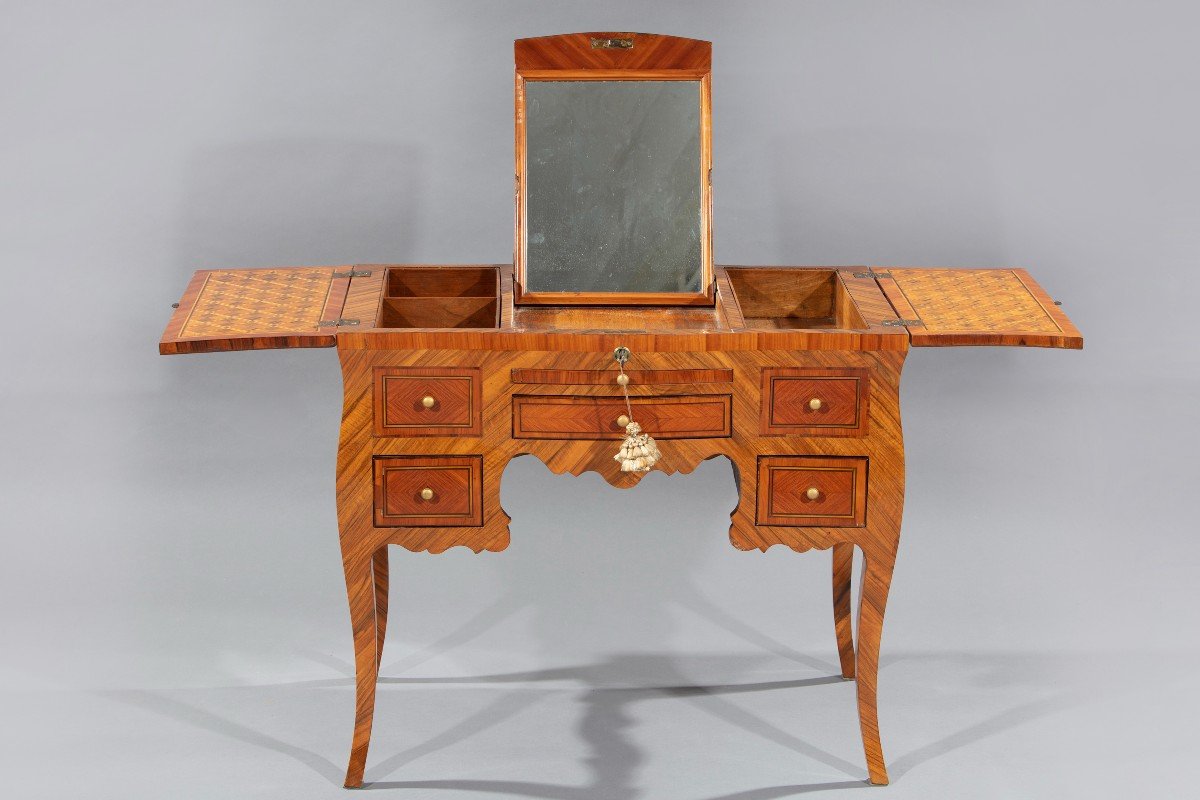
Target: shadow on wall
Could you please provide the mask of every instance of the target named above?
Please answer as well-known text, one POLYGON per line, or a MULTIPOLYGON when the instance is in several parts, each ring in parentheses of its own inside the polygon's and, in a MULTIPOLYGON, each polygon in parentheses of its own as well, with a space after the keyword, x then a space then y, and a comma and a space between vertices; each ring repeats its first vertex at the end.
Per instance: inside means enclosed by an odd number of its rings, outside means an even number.
POLYGON ((419 148, 389 143, 337 140, 289 140, 284 139, 205 148, 195 152, 188 163, 180 206, 179 263, 184 279, 195 269, 404 261, 414 251, 420 229, 419 199, 424 170, 419 148))

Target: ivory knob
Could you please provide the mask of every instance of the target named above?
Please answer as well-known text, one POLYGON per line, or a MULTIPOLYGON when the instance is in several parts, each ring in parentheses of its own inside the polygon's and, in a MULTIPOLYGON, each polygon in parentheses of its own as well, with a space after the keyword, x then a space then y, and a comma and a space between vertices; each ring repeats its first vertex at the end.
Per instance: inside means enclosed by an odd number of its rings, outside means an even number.
POLYGON ((616 422, 621 428, 625 428, 630 422, 629 416, 622 415, 617 418, 616 422))
POLYGON ((815 487, 811 487, 806 490, 805 495, 809 500, 816 500, 819 498, 820 494, 819 490, 815 487))
POLYGON ((434 499, 434 491, 430 488, 426 487, 421 490, 420 495, 422 499, 427 501, 434 499))
POLYGON ((808 405, 811 410, 815 411, 819 410, 823 406, 822 401, 818 398, 813 397, 809 402, 808 405))
POLYGON ((426 396, 422 399, 421 403, 424 408, 429 409, 433 407, 436 403, 435 397, 431 396, 426 396))
POLYGON ((623 386, 627 386, 629 383, 629 375, 622 373, 617 376, 616 381, 618 385, 623 386))

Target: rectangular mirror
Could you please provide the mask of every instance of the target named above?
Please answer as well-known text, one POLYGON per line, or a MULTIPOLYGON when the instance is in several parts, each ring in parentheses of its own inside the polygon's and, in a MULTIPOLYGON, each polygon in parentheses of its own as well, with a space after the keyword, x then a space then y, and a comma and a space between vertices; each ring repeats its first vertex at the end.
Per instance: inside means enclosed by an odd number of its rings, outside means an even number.
POLYGON ((713 301, 711 236, 709 82, 712 49, 708 42, 642 34, 591 33, 517 40, 516 131, 517 135, 516 302, 520 304, 671 305, 710 305, 713 301))

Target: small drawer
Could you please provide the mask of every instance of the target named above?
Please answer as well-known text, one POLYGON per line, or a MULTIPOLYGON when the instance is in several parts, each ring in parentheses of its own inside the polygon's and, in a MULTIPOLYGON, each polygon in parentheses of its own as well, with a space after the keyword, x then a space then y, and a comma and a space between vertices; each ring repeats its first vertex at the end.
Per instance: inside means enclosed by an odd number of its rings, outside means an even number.
POLYGON ((863 457, 764 456, 758 459, 756 524, 774 526, 861 527, 865 525, 868 459, 863 457))
POLYGON ((378 527, 432 527, 479 526, 483 524, 482 499, 482 456, 376 456, 373 460, 374 484, 374 525, 378 527))
POLYGON ((381 437, 453 436, 480 436, 482 431, 482 381, 480 368, 459 368, 377 367, 374 371, 374 436, 381 437))
MULTIPOLYGON (((626 432, 617 420, 628 413, 623 397, 592 396, 515 395, 513 399, 513 438, 521 439, 622 439, 626 432)), ((631 397, 634 418, 648 434, 657 439, 718 438, 731 436, 732 395, 692 395, 688 396, 631 397)))
POLYGON ((859 368, 818 369, 814 368, 765 368, 762 372, 760 432, 767 435, 790 435, 832 437, 862 437, 867 435, 869 391, 869 374, 867 369, 859 368))

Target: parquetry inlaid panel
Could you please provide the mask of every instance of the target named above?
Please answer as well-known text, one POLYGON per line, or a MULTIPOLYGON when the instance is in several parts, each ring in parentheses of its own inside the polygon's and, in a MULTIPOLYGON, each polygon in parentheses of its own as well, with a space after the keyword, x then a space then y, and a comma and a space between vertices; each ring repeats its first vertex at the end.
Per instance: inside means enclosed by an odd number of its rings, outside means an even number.
POLYGON ((247 335, 282 332, 317 331, 331 288, 334 268, 294 268, 280 269, 216 271, 209 274, 192 311, 181 332, 181 338, 212 336, 247 335))
POLYGON ((1060 328, 1012 270, 897 269, 892 271, 892 276, 906 298, 918 314, 927 332, 956 331, 1025 331, 1041 333, 1061 333, 1060 328))

